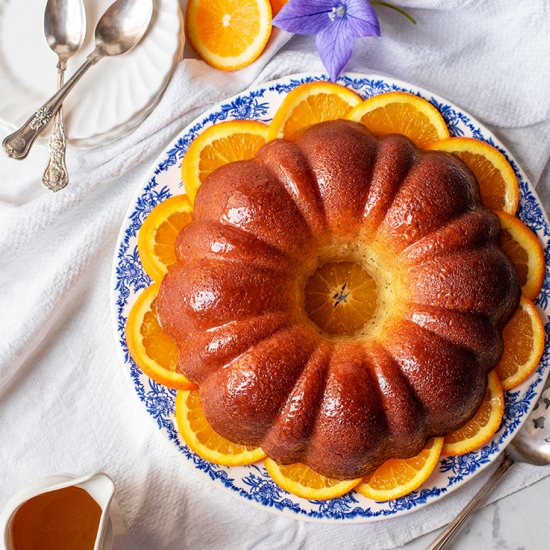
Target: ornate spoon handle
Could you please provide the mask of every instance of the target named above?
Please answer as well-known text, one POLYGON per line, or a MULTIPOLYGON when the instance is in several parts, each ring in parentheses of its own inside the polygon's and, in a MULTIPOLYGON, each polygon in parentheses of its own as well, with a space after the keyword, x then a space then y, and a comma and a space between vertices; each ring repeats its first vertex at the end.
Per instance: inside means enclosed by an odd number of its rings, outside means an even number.
POLYGON ((20 129, 6 137, 3 142, 3 146, 8 156, 15 159, 24 159, 28 154, 32 145, 36 138, 44 129, 50 121, 52 117, 61 107, 62 103, 66 96, 86 71, 104 56, 103 52, 99 50, 94 50, 87 58, 84 62, 69 80, 45 103, 30 117, 20 129))
MULTIPOLYGON (((63 189, 68 183, 68 174, 65 160, 66 142, 66 138, 63 119, 62 108, 60 108, 55 115, 53 128, 49 143, 49 158, 48 163, 42 178, 42 182, 45 187, 54 192, 63 189)), ((62 87, 64 82, 64 74, 66 66, 66 62, 60 58, 58 65, 58 89, 62 87)))
POLYGON ((487 481, 474 496, 466 506, 432 543, 426 550, 442 550, 448 546, 462 527, 472 512, 476 509, 478 505, 488 494, 494 487, 503 474, 516 462, 506 453, 503 460, 487 481))

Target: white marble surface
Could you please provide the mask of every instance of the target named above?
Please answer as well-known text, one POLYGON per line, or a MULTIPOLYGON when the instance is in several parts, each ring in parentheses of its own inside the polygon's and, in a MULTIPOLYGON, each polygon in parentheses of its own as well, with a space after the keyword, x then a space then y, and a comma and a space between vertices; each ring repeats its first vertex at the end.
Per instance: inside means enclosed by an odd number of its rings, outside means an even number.
MULTIPOLYGON (((550 488, 550 477, 546 477, 530 486, 486 506, 472 515, 451 546, 452 550, 530 550, 550 548, 550 518, 548 517, 550 488)), ((435 539, 442 529, 440 529, 414 540, 402 547, 406 550, 423 550, 435 539)))

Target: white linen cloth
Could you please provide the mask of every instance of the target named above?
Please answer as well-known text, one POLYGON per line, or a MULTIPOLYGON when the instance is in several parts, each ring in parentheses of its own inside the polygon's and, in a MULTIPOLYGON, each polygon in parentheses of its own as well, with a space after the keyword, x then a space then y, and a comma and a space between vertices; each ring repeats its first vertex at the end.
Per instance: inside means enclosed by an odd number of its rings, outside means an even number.
MULTIPOLYGON (((159 106, 135 131, 113 144, 85 152, 69 147, 70 187, 55 195, 43 190, 39 183, 46 160, 46 147, 37 144, 25 162, 11 160, 0 154, 0 410, 0 506, 31 479, 55 473, 83 474, 97 470, 107 471, 116 481, 118 499, 129 531, 128 549, 221 548, 387 548, 402 544, 449 521, 485 479, 488 471, 445 499, 405 517, 363 525, 327 525, 297 521, 259 510, 217 489, 187 463, 157 429, 137 398, 121 365, 110 314, 111 268, 116 238, 128 203, 152 162, 177 131, 212 104, 251 85, 296 72, 323 70, 311 37, 293 37, 280 33, 257 63, 235 74, 217 72, 198 60, 186 59, 180 64, 159 106)), ((546 167, 550 153, 550 7, 546 1, 413 0, 401 3, 419 20, 415 27, 398 14, 379 6, 383 38, 359 41, 347 70, 362 72, 381 72, 424 87, 464 107, 493 130, 514 154, 550 208, 550 172, 546 167)), ((496 499, 550 474, 550 469, 522 465, 515 467, 491 497, 496 499)))

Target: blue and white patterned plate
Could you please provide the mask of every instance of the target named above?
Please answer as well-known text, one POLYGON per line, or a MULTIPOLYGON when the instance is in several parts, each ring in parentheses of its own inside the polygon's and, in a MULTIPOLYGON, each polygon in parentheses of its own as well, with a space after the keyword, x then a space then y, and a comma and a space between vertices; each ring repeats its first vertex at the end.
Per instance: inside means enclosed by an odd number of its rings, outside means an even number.
MULTIPOLYGON (((483 448, 465 455, 442 458, 434 473, 421 488, 404 497, 388 502, 374 502, 354 492, 328 501, 309 501, 294 496, 279 488, 271 479, 262 464, 240 467, 225 467, 212 464, 195 455, 178 436, 174 420, 174 392, 152 381, 140 371, 129 356, 125 339, 125 326, 129 311, 140 292, 151 283, 140 262, 137 249, 137 234, 144 220, 153 207, 167 198, 184 190, 180 174, 181 161, 189 145, 202 130, 217 122, 233 119, 249 119, 269 122, 287 93, 301 83, 328 79, 324 74, 307 75, 303 74, 287 77, 253 88, 217 105, 182 131, 158 158, 131 203, 122 226, 115 254, 112 284, 112 306, 117 339, 123 355, 124 368, 128 370, 137 395, 158 426, 181 452, 183 456, 218 487, 237 495, 245 501, 268 510, 296 518, 328 522, 364 522, 399 516, 434 502, 460 486, 486 467, 498 456, 523 423, 542 389, 550 363, 550 352, 547 346, 540 364, 535 373, 520 386, 506 393, 505 417, 501 428, 483 448)), ((468 114, 444 99, 412 85, 377 75, 346 74, 337 80, 365 98, 390 91, 404 91, 416 94, 431 102, 443 114, 452 136, 469 136, 485 141, 496 147, 508 158, 519 179, 521 195, 519 217, 538 234, 544 246, 547 266, 543 289, 536 302, 543 315, 546 334, 550 334, 548 319, 550 299, 550 228, 541 203, 525 174, 494 135, 468 114)))

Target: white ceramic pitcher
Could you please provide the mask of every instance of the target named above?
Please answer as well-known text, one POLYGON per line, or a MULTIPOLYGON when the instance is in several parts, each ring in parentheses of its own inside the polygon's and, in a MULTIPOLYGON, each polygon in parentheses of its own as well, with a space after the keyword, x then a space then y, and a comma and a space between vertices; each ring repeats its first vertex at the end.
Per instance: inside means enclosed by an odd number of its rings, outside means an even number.
POLYGON ((98 503, 102 511, 95 543, 94 550, 112 550, 114 537, 113 529, 119 530, 123 527, 120 518, 114 518, 116 525, 111 520, 112 507, 115 488, 113 482, 109 476, 103 473, 97 473, 76 479, 68 475, 59 475, 46 477, 36 480, 9 500, 0 516, 0 531, 1 535, 0 544, 2 550, 12 550, 11 537, 11 524, 18 509, 30 499, 42 494, 72 486, 82 488, 98 503))

